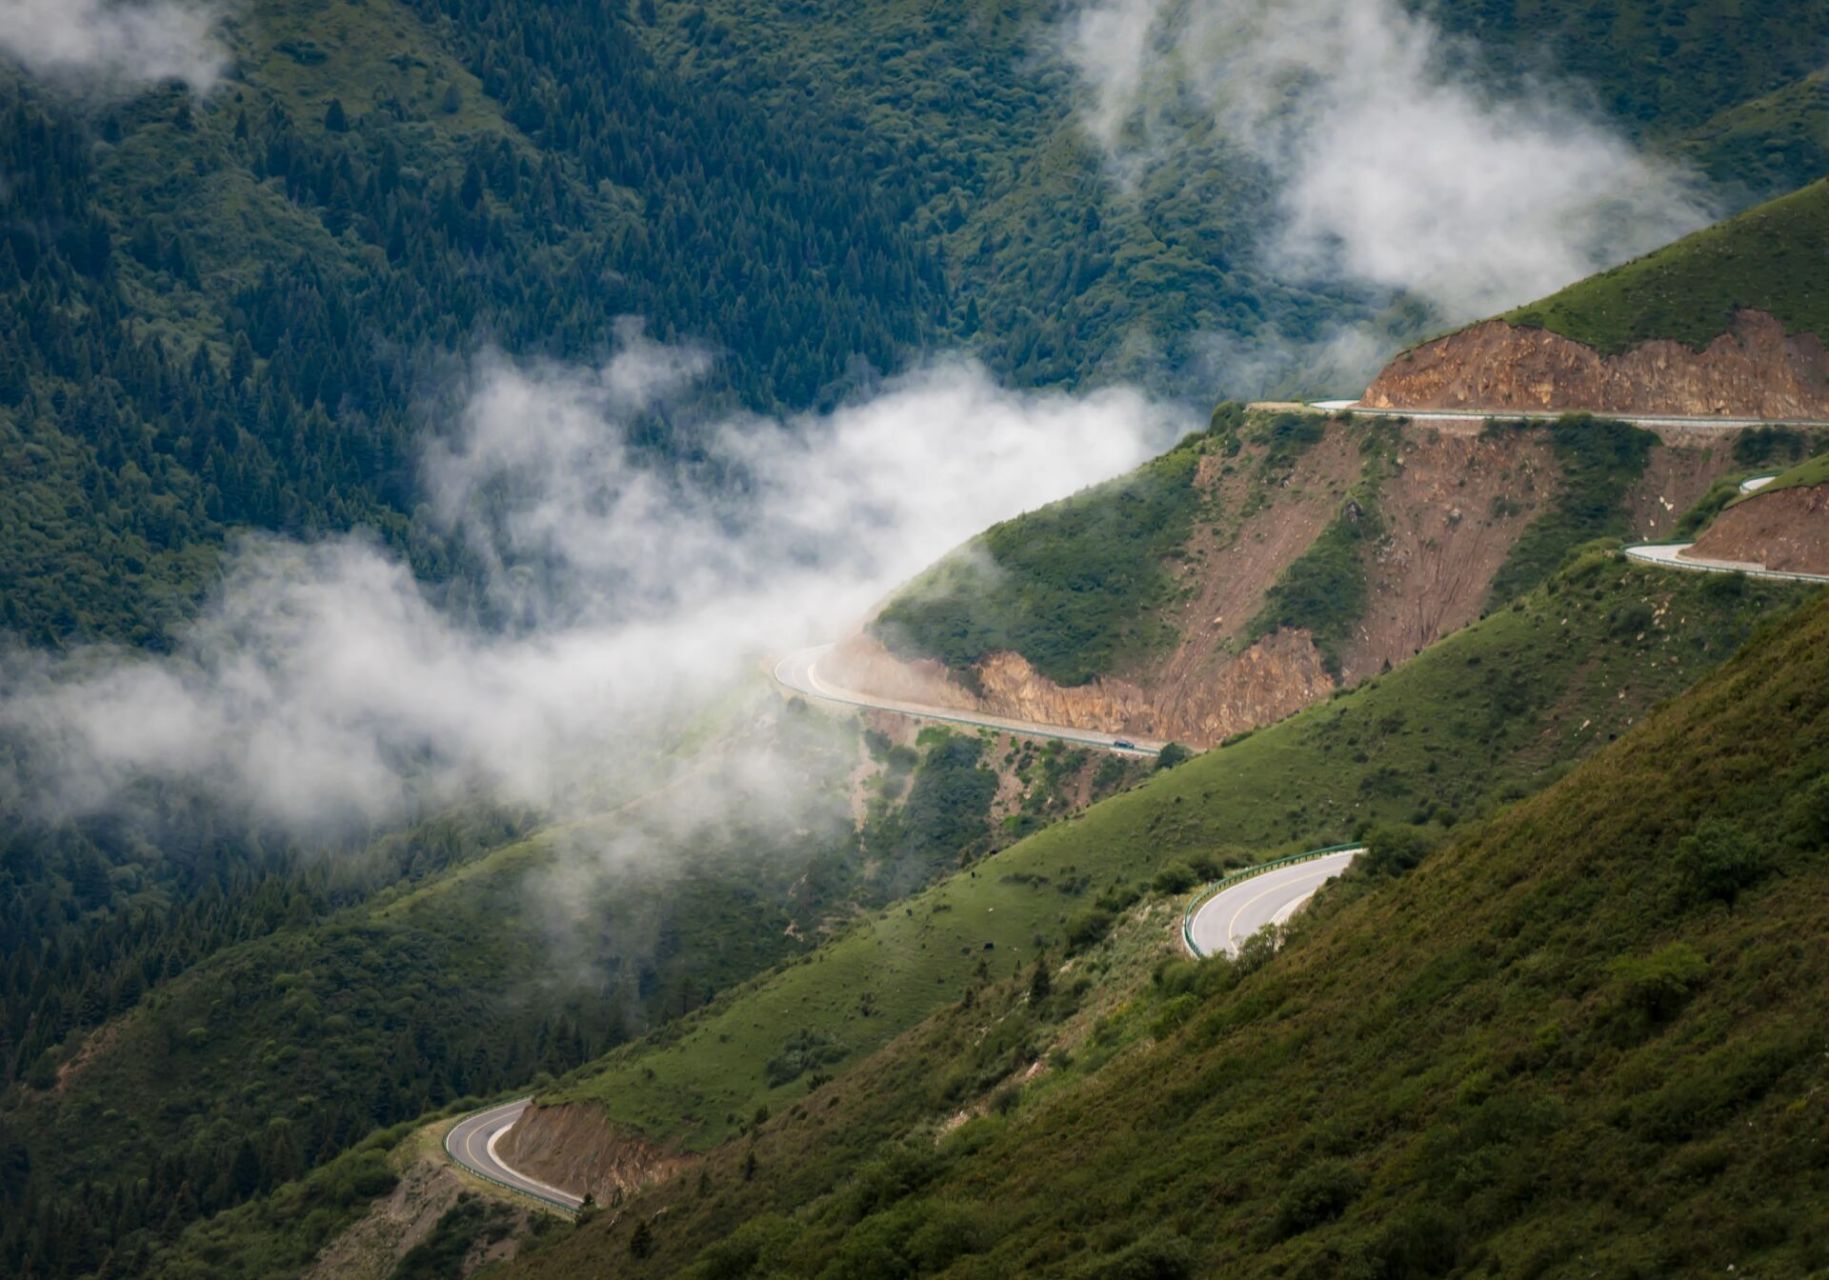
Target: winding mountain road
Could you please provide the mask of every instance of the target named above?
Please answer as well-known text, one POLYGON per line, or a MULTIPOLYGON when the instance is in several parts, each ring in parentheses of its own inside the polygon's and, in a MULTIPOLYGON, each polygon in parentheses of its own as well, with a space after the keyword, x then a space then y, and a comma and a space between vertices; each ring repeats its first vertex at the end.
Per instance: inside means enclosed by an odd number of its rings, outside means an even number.
POLYGON ((1625 554, 1630 559, 1663 567, 1703 572, 1726 573, 1793 581, 1822 583, 1829 582, 1829 575, 1772 570, 1758 563, 1717 560, 1684 556, 1694 543, 1676 544, 1644 544, 1625 548, 1625 554))
POLYGON ((1157 756, 1164 743, 1130 736, 988 715, 960 709, 888 699, 834 685, 819 674, 818 664, 835 646, 831 643, 796 652, 778 661, 774 668, 774 679, 786 689, 827 702, 884 711, 916 718, 997 730, 1030 737, 1047 738, 1142 757, 1157 756))
POLYGON ((1304 408, 1316 412, 1413 419, 1420 421, 1536 421, 1553 422, 1565 417, 1585 414, 1595 417, 1643 427, 1678 427, 1732 430, 1760 427, 1829 428, 1829 419, 1782 419, 1661 414, 1641 415, 1589 410, 1396 409, 1367 407, 1357 401, 1335 400, 1280 407, 1304 408))
POLYGON ((1245 875, 1196 906, 1184 923, 1184 938, 1190 950, 1200 958, 1236 955, 1247 940, 1267 925, 1283 925, 1323 884, 1341 875, 1364 850, 1363 846, 1331 851, 1245 875))
POLYGON ((464 1118, 448 1132, 444 1143, 447 1154, 459 1164, 490 1181, 560 1208, 575 1211, 581 1207, 583 1198, 517 1171, 501 1160, 496 1151, 497 1142, 519 1119, 533 1099, 524 1097, 464 1118))

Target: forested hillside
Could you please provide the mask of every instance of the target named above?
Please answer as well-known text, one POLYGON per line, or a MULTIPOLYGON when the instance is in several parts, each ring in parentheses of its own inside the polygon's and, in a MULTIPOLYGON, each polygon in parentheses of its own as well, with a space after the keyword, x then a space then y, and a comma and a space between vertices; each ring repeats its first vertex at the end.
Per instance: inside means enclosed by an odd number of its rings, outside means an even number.
MULTIPOLYGON (((757 816, 695 827, 670 812, 670 787, 632 796, 605 815, 534 830, 495 815, 450 815, 360 849, 267 854, 236 845, 190 866, 179 851, 110 869, 97 851, 78 846, 43 864, 48 841, 20 841, 6 852, 6 936, 33 939, 0 961, 0 1067, 14 1084, 0 1105, 0 1270, 28 1275, 141 1274, 151 1252, 191 1223, 301 1176, 379 1128, 568 1069, 700 1007, 731 985, 805 950, 858 910, 883 907, 1004 841, 992 819, 998 780, 979 740, 932 731, 914 748, 871 735, 862 772, 858 729, 770 701, 743 701, 731 722, 748 727, 700 752, 690 767, 703 785, 740 791, 742 752, 777 751, 808 783, 807 805, 784 825, 765 791, 744 797, 757 816), (599 866, 600 849, 636 850, 599 866), (861 822, 853 814, 854 788, 867 797, 861 822)), ((1032 798, 1060 813, 1073 807, 1039 777, 1032 798)), ((1122 767, 1095 791, 1124 785, 1122 767)))
MULTIPOLYGON (((493 341, 514 352, 588 356, 602 350, 621 315, 720 352, 714 382, 753 408, 813 405, 927 350, 968 343, 1018 383, 1058 383, 1195 366, 1197 334, 1301 341, 1366 314, 1349 293, 1280 281, 1253 252, 1267 200, 1266 174, 1219 141, 1192 173, 1156 168, 1136 191, 1114 182, 1076 124, 1077 87, 1046 47, 1054 38, 1044 6, 880 3, 818 19, 766 0, 522 8, 447 0, 261 0, 257 20, 235 25, 233 77, 203 99, 160 88, 104 108, 77 105, 11 72, 0 73, 6 247, 0 258, 0 438, 10 464, 0 561, 0 625, 40 645, 102 635, 156 643, 196 596, 226 530, 243 524, 303 533, 367 524, 385 530, 434 578, 450 571, 443 548, 408 528, 419 412, 448 385, 442 359, 493 341)), ((1774 0, 1737 16, 1698 0, 1651 21, 1578 3, 1520 14, 1510 6, 1444 6, 1440 18, 1503 53, 1549 38, 1619 118, 1674 147, 1726 110, 1750 111, 1821 63, 1828 34, 1815 7, 1774 0), (1788 33, 1783 42, 1718 38, 1748 25, 1788 33)), ((1755 125, 1739 120, 1734 154, 1762 154, 1755 125)), ((1802 158, 1770 177, 1779 186, 1815 175, 1802 158)))
POLYGON ((1642 137, 1665 140, 1722 181, 1743 183, 1750 193, 1770 195, 1802 185, 1829 170, 1829 119, 1823 115, 1822 58, 1829 35, 1829 16, 1822 9, 1781 0, 1628 0, 1621 4, 1591 0, 1473 0, 1469 3, 1424 0, 1414 6, 1433 14, 1447 30, 1479 39, 1500 74, 1530 75, 1546 67, 1591 88, 1608 113, 1642 137))
POLYGON ((308 534, 369 523, 409 547, 432 578, 448 573, 440 551, 406 532, 415 490, 414 443, 449 378, 439 361, 491 341, 519 354, 596 355, 624 315, 720 351, 716 380, 754 408, 814 405, 864 368, 893 369, 948 316, 944 270, 869 179, 862 157, 814 148, 803 132, 745 108, 739 95, 690 90, 653 65, 626 24, 544 6, 535 14, 416 14, 391 5, 270 4, 240 80, 203 99, 159 90, 91 116, 14 79, 3 85, 6 165, 0 421, 13 465, 0 559, 0 623, 37 644, 108 635, 153 644, 189 606, 227 529, 244 525, 308 534))

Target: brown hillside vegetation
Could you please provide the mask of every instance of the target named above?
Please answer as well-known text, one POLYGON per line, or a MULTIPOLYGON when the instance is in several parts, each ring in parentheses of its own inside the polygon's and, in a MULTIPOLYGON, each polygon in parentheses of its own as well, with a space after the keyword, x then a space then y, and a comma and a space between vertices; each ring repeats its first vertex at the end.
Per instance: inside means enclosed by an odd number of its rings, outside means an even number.
POLYGON ((1398 355, 1378 376, 1363 398, 1365 406, 1385 409, 1519 411, 1582 411, 1598 413, 1829 420, 1829 353, 1820 337, 1807 332, 1788 335, 1783 325, 1763 311, 1741 311, 1730 329, 1698 352, 1680 341, 1657 339, 1612 356, 1543 328, 1517 327, 1500 320, 1487 321, 1398 355))
POLYGON ((1829 485, 1789 488, 1761 494, 1727 508, 1698 539, 1689 554, 1697 558, 1751 563, 1782 572, 1829 574, 1829 485))
MULTIPOLYGON (((1496 576, 1531 523, 1547 511, 1559 492, 1561 469, 1546 433, 1418 423, 1391 427, 1375 504, 1380 533, 1362 545, 1368 606, 1340 653, 1337 679, 1305 631, 1278 630, 1253 640, 1251 629, 1273 587, 1345 508, 1366 467, 1366 426, 1331 420, 1322 439, 1299 456, 1286 474, 1266 481, 1251 448, 1234 461, 1209 453, 1195 472, 1205 511, 1172 564, 1178 590, 1167 611, 1175 642, 1144 662, 1073 687, 1050 680, 1020 653, 992 652, 968 672, 950 671, 938 660, 898 657, 868 633, 844 641, 821 665, 822 676, 843 687, 888 698, 1012 718, 1210 746, 1234 734, 1274 722, 1348 685, 1398 663, 1481 616, 1496 576)), ((1622 500, 1634 535, 1658 536, 1732 464, 1728 443, 1717 436, 1674 433, 1653 443, 1643 473, 1622 500)))

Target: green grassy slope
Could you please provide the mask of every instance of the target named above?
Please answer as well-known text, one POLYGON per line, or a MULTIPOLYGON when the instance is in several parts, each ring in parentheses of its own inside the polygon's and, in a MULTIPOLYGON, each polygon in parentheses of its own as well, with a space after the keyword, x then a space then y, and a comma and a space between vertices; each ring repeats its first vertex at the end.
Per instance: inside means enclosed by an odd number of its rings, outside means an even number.
POLYGON ((1742 495, 1742 499, 1794 487, 1809 487, 1829 483, 1829 455, 1819 455, 1781 472, 1767 485, 1753 494, 1742 495))
POLYGON ((1166 963, 1112 1028, 1127 1045, 1090 1073, 1056 1053, 1050 1073, 1021 1082, 1061 998, 1028 981, 987 994, 988 1009, 953 1007, 817 1101, 788 1112, 707 1164, 515 1268, 523 1277, 574 1274, 614 1257, 618 1274, 729 1277, 773 1275, 1296 1277, 1821 1275, 1829 1266, 1829 1119, 1820 1092, 1829 992, 1829 860, 1829 601, 1817 599, 1560 783, 1465 830, 1399 879, 1356 873, 1323 894, 1283 951, 1238 962, 1166 963), (990 1068, 977 1045, 1003 1051, 981 1116, 943 1137, 948 1098, 931 1083, 955 1064, 990 1068), (631 1258, 630 1235, 644 1222, 648 1239, 631 1258))
MULTIPOLYGON (((1629 489, 1643 473, 1656 439, 1651 433, 1618 422, 1571 415, 1547 428, 1561 468, 1561 482, 1552 504, 1522 532, 1491 584, 1489 599, 1494 604, 1503 604, 1547 579, 1572 549, 1596 538, 1627 536, 1633 531, 1622 501, 1629 489)), ((1532 429, 1519 423, 1516 427, 1498 426, 1493 430, 1532 429)))
POLYGON ((1736 309, 1759 309, 1774 315, 1791 332, 1829 333, 1829 260, 1823 248, 1829 241, 1829 180, 1825 180, 1697 233, 1659 251, 1582 281, 1555 295, 1509 312, 1502 318, 1514 324, 1547 329, 1613 355, 1655 338, 1674 339, 1699 350, 1726 330, 1736 309))
POLYGON ((1173 636, 1160 616, 1174 589, 1165 558, 1179 551, 1204 503, 1193 477, 1205 444, 1196 437, 1127 476, 993 527, 901 589, 871 626, 892 650, 906 656, 933 656, 960 672, 1000 649, 1021 652, 1045 675, 1063 685, 1077 685, 1150 656, 1173 636))
POLYGON ((1677 691, 1729 652, 1763 611, 1800 593, 1726 579, 1722 586, 1636 569, 1597 553, 1521 603, 1447 639, 1410 664, 1347 695, 1173 770, 1066 823, 1057 824, 890 910, 791 967, 729 993, 656 1039, 620 1049, 542 1094, 546 1101, 587 1100, 658 1139, 701 1148, 729 1138, 760 1104, 778 1110, 805 1095, 801 1080, 771 1086, 763 1067, 804 1030, 836 1047, 850 1060, 878 1047, 987 976, 1006 977, 1074 937, 1096 937, 1103 920, 1164 866, 1182 860, 1238 860, 1341 840, 1374 819, 1454 822, 1505 794, 1529 791, 1552 768, 1617 734, 1650 704, 1677 691))

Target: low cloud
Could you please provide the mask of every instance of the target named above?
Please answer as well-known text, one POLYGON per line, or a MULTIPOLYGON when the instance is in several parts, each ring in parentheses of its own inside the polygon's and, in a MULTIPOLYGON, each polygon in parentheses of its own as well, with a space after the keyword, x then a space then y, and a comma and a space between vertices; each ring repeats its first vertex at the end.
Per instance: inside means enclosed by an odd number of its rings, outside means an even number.
POLYGON ((0 783, 6 805, 50 818, 117 805, 143 780, 180 782, 300 831, 394 820, 418 804, 478 796, 559 812, 594 794, 604 776, 655 776, 655 754, 767 653, 836 637, 893 586, 986 525, 1113 475, 1146 458, 1190 425, 1178 411, 1123 389, 1081 397, 1007 392, 974 363, 947 361, 891 382, 869 401, 789 421, 743 415, 696 424, 697 456, 690 465, 652 460, 630 441, 644 414, 686 418, 704 355, 625 334, 622 351, 599 368, 525 365, 490 356, 474 366, 458 423, 424 455, 426 510, 483 565, 476 599, 455 588, 434 598, 389 550, 358 534, 309 544, 251 536, 234 551, 224 582, 169 656, 95 649, 60 656, 14 652, 0 667, 0 731, 32 748, 0 783))
POLYGON ((1538 82, 1499 88, 1481 80, 1477 52, 1393 0, 1092 0, 1066 27, 1066 53, 1084 81, 1084 124, 1122 177, 1133 178, 1149 166, 1176 162, 1210 144, 1211 129, 1269 169, 1278 194, 1278 218, 1263 247, 1272 265, 1289 278, 1355 282, 1424 299, 1447 322, 1474 318, 1528 300, 1677 237, 1711 219, 1708 203, 1689 173, 1635 148, 1618 130, 1581 108, 1570 88, 1538 82))
POLYGON ((227 52, 217 35, 221 14, 207 4, 185 0, 0 0, 0 54, 20 64, 27 72, 81 93, 105 96, 151 84, 180 80, 201 94, 214 86, 227 60, 227 52))

